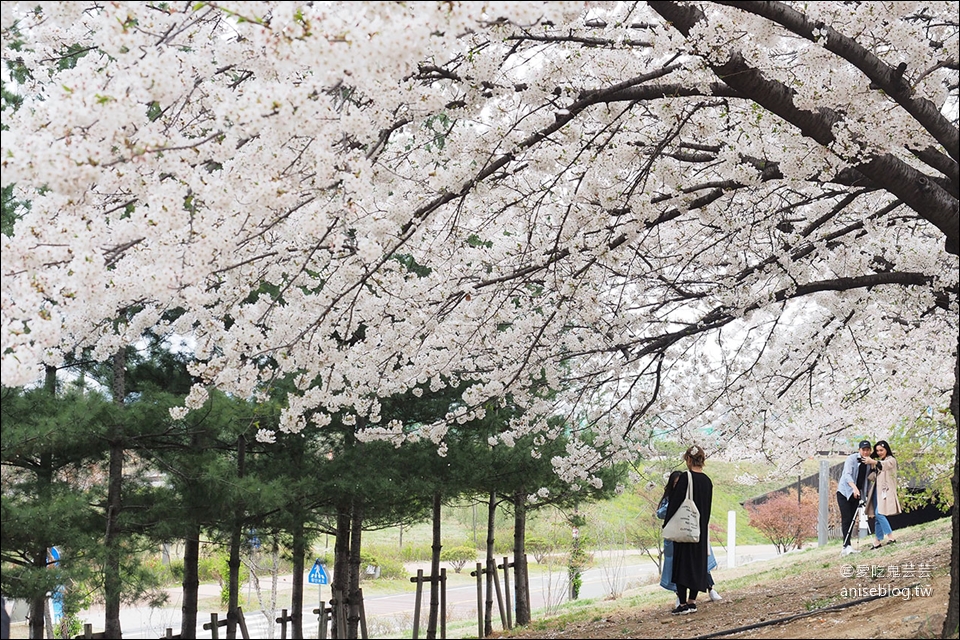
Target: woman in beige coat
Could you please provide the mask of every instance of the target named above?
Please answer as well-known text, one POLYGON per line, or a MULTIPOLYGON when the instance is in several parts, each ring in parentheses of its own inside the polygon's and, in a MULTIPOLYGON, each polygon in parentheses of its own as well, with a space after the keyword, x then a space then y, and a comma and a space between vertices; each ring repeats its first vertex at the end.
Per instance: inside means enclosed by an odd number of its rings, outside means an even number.
POLYGON ((897 462, 887 441, 881 440, 875 443, 871 457, 880 461, 873 498, 867 509, 868 516, 876 516, 875 527, 876 543, 870 548, 877 549, 886 544, 892 544, 897 541, 892 535, 892 528, 886 516, 899 515, 902 511, 898 497, 897 476, 897 462))

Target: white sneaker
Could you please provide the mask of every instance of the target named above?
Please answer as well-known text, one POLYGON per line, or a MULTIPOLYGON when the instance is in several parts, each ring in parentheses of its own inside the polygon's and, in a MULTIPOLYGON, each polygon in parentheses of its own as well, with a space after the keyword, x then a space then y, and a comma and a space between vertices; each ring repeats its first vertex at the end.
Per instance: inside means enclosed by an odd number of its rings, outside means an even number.
POLYGON ((859 551, 852 548, 852 546, 847 545, 849 546, 844 546, 841 553, 841 556, 845 556, 856 553, 859 553, 859 551))
POLYGON ((714 589, 710 589, 708 593, 710 600, 715 602, 723 600, 719 593, 717 593, 714 589))

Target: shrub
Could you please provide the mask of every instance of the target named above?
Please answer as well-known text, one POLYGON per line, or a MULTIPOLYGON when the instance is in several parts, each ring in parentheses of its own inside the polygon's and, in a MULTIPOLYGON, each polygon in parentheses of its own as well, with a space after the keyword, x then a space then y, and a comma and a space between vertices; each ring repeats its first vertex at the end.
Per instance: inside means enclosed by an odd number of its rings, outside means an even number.
POLYGON ((529 553, 533 555, 534 559, 538 564, 542 564, 546 555, 552 552, 555 546, 543 537, 530 537, 525 540, 525 548, 529 553))
POLYGON ((416 544, 410 543, 404 544, 400 551, 400 559, 404 562, 429 562, 432 552, 430 544, 416 544))
POLYGON ((404 579, 408 577, 408 573, 404 565, 400 560, 393 558, 387 558, 381 557, 378 565, 380 568, 380 577, 383 579, 404 579))
POLYGON ((175 582, 182 585, 185 567, 183 559, 173 559, 169 565, 169 570, 175 582))
POLYGON ((440 560, 444 562, 449 562, 453 568, 455 573, 459 574, 466 563, 472 561, 476 561, 477 555, 476 549, 464 546, 457 546, 453 547, 441 549, 440 560))
POLYGON ((759 530, 781 553, 793 548, 801 549, 803 541, 817 536, 818 508, 818 492, 805 487, 798 502, 796 494, 789 492, 781 492, 759 504, 751 504, 748 509, 751 526, 759 530))
POLYGON ((198 578, 201 583, 221 582, 221 574, 218 566, 218 562, 216 556, 201 556, 198 561, 198 578))
POLYGON ((375 567, 379 568, 379 573, 376 577, 383 579, 401 579, 407 577, 407 572, 403 563, 401 560, 381 554, 374 555, 367 552, 361 551, 360 566, 360 574, 361 580, 373 577, 366 573, 368 567, 375 567))
POLYGON ((175 566, 175 560, 168 564, 164 564, 159 557, 150 557, 143 560, 141 564, 141 569, 145 574, 150 576, 149 581, 154 584, 167 586, 182 583, 182 573, 183 565, 182 561, 179 561, 179 567, 175 566))

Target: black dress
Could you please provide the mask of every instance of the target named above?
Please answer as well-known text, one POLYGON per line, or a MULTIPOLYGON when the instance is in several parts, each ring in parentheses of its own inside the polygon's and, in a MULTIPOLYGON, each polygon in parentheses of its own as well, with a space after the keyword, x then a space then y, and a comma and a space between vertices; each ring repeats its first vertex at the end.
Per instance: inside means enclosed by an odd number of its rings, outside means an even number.
MULTIPOLYGON (((693 499, 700 513, 700 541, 696 543, 673 543, 673 560, 672 581, 676 584, 700 592, 707 592, 709 588, 707 575, 708 553, 708 527, 710 518, 712 501, 712 482, 708 476, 701 472, 691 472, 693 479, 693 499)), ((686 497, 688 478, 687 473, 682 473, 669 496, 669 504, 664 522, 668 522, 686 497)))

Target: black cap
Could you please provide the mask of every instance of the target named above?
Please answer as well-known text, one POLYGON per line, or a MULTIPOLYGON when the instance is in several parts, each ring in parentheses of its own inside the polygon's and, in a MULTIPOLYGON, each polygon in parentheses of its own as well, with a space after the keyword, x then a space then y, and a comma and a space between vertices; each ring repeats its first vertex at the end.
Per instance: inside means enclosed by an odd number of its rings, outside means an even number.
POLYGON ((859 443, 859 447, 860 449, 867 448, 872 448, 872 446, 870 442, 866 440, 864 440, 859 443))

